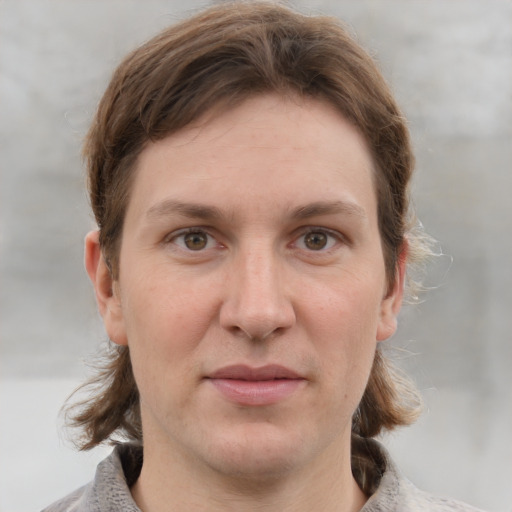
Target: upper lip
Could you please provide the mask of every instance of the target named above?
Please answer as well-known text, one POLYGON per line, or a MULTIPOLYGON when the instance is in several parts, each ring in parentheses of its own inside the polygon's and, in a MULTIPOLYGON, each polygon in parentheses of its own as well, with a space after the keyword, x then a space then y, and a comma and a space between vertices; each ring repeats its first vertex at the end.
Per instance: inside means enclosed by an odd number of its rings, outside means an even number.
POLYGON ((231 379, 236 380, 259 381, 282 379, 302 379, 303 377, 294 371, 281 365, 272 364, 259 367, 253 367, 246 365, 233 365, 224 367, 217 370, 208 376, 210 379, 231 379))

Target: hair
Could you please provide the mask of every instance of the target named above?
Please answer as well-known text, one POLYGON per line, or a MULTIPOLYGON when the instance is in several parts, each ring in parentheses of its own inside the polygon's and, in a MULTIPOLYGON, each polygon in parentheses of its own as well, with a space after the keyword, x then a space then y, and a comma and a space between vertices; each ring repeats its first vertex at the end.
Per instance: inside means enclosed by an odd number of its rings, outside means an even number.
MULTIPOLYGON (((124 219, 139 155, 148 143, 160 140, 183 128, 215 107, 230 108, 255 95, 268 93, 313 98, 329 103, 357 128, 366 141, 374 163, 379 226, 389 288, 395 283, 399 259, 408 257, 408 265, 418 263, 428 251, 426 239, 415 227, 417 223, 410 206, 409 187, 414 161, 406 122, 376 65, 338 20, 323 16, 306 16, 283 6, 264 2, 236 3, 214 6, 168 28, 127 56, 116 70, 101 100, 84 145, 91 204, 100 232, 100 245, 113 279, 118 279, 120 245, 124 219), (408 248, 407 257, 404 250, 406 239, 408 248)), ((83 433, 79 445, 84 450, 117 436, 142 443, 139 395, 132 370, 128 348, 111 344, 101 371, 85 386, 92 386, 91 396, 73 408, 72 424, 81 428, 83 433)), ((357 436, 370 439, 384 430, 412 423, 420 411, 420 401, 413 384, 397 371, 378 347, 364 395, 353 418, 352 431, 357 436)))

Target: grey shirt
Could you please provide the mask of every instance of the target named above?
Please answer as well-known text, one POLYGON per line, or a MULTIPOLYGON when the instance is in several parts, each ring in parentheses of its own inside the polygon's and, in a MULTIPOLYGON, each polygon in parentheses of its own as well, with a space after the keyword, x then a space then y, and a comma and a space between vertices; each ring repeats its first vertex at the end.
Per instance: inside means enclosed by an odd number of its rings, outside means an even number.
MULTIPOLYGON (((116 446, 112 454, 99 464, 93 481, 43 510, 45 512, 141 512, 133 500, 130 491, 130 486, 134 484, 140 473, 143 458, 142 447, 127 443, 116 446)), ((358 457, 364 457, 373 469, 371 477, 375 482, 375 489, 361 512, 479 512, 476 508, 457 501, 433 496, 416 488, 412 483, 402 476, 390 458, 384 447, 374 440, 360 440, 354 448, 358 457)), ((357 481, 358 473, 354 472, 357 481)))

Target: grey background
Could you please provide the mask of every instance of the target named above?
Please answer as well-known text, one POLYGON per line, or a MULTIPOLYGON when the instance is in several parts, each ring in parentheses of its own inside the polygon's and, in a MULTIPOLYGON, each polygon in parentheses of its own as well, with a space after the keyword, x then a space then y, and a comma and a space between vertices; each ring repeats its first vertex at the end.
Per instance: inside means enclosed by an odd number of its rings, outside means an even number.
MULTIPOLYGON (((407 307, 401 316, 400 330, 392 343, 402 364, 412 373, 425 397, 426 411, 417 425, 384 438, 404 471, 417 485, 436 493, 453 496, 492 511, 512 510, 512 388, 511 383, 512 321, 512 1, 500 0, 409 0, 311 1, 292 2, 307 12, 336 14, 350 24, 365 47, 377 57, 410 122, 419 164, 414 187, 418 213, 429 232, 440 241, 445 255, 435 262, 429 283, 434 288, 421 306, 407 307)), ((89 480, 105 449, 87 454, 73 453, 56 417, 64 399, 87 374, 83 361, 93 353, 104 336, 97 316, 92 292, 82 268, 83 235, 93 226, 84 192, 80 145, 95 106, 117 61, 131 48, 204 2, 190 1, 185 6, 177 1, 5 0, 0 3, 0 471, 0 512, 34 511, 89 480)))

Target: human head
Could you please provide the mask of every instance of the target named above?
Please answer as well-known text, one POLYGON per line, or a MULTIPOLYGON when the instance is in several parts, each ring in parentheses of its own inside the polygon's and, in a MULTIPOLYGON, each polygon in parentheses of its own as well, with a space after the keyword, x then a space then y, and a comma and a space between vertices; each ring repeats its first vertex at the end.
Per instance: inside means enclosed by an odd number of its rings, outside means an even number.
MULTIPOLYGON (((137 158, 148 142, 160 140, 184 127, 212 109, 230 109, 252 96, 269 92, 317 98, 328 102, 356 127, 365 140, 372 156, 375 170, 374 184, 377 197, 379 225, 389 288, 394 284, 399 258, 416 253, 415 239, 408 234, 411 220, 408 191, 413 164, 408 132, 403 118, 385 82, 374 63, 338 22, 332 18, 304 16, 284 7, 258 2, 223 4, 209 9, 164 31, 128 56, 117 69, 101 101, 86 141, 84 152, 87 161, 91 203, 100 231, 100 244, 114 280, 118 277, 120 243, 122 236, 124 214, 130 198, 130 189, 137 166, 137 158)), ((75 422, 85 426, 87 434, 86 447, 91 447, 105 439, 116 430, 124 431, 129 437, 140 439, 140 419, 138 415, 138 394, 131 370, 128 349, 119 348, 98 382, 105 389, 88 403, 75 422)), ((378 351, 367 389, 354 420, 354 432, 364 436, 375 436, 381 429, 408 423, 414 415, 409 402, 412 394, 397 377, 392 375, 383 356, 378 351)))

